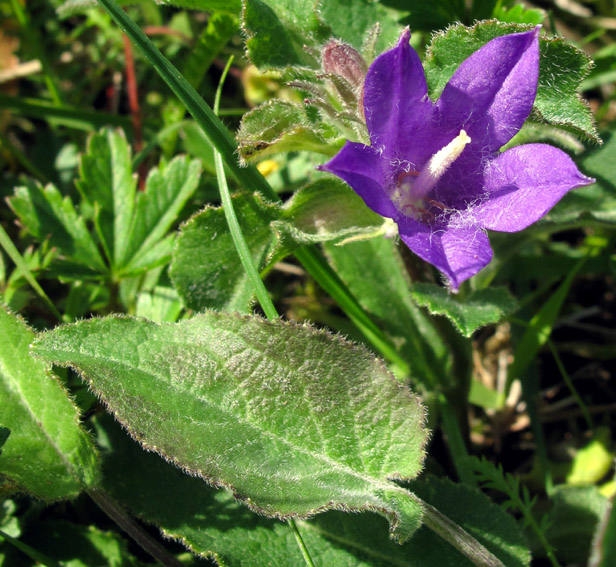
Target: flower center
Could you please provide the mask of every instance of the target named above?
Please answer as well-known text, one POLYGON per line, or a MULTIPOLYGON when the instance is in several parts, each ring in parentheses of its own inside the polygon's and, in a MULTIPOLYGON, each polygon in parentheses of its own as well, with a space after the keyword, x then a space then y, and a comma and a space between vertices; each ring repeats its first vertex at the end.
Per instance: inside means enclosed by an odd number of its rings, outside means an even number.
POLYGON ((398 177, 398 183, 394 197, 394 201, 402 211, 406 213, 410 212, 412 216, 417 216, 418 211, 421 220, 425 220, 425 215, 429 207, 434 205, 444 210, 445 206, 430 199, 426 199, 439 180, 461 154, 471 139, 463 129, 459 134, 448 144, 433 155, 421 171, 402 172, 398 177), (428 208, 424 207, 427 202, 428 208))

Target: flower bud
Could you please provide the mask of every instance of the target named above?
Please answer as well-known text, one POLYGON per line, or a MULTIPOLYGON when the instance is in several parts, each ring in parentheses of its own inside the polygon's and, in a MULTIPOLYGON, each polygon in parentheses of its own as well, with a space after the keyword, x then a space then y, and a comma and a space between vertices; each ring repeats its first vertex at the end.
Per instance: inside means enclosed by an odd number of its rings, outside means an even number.
POLYGON ((322 65, 324 73, 343 77, 355 89, 360 90, 363 85, 367 69, 367 65, 360 53, 349 45, 332 38, 322 49, 322 65))

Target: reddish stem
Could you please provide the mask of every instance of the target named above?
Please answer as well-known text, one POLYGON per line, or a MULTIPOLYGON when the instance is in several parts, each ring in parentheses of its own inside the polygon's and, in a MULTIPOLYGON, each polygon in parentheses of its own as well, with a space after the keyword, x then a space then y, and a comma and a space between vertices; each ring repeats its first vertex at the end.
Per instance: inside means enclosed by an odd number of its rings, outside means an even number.
POLYGON ((186 43, 192 43, 192 39, 186 35, 179 31, 174 29, 167 26, 147 26, 143 28, 144 33, 149 36, 156 35, 163 35, 176 37, 186 43))

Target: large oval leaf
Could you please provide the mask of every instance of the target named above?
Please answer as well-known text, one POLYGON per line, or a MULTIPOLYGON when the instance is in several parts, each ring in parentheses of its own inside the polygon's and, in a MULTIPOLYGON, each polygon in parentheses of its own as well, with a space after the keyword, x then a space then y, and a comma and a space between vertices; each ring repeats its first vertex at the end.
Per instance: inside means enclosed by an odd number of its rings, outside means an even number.
POLYGON ((24 491, 46 501, 75 497, 84 489, 96 483, 98 475, 98 460, 94 447, 89 438, 79 425, 78 412, 60 382, 47 374, 45 364, 29 356, 29 346, 35 335, 21 319, 0 306, 0 406, 2 410, 2 425, 10 429, 10 435, 3 446, 0 461, 0 483, 4 489, 24 491))
POLYGON ((391 534, 403 541, 420 525, 421 507, 413 494, 391 481, 416 477, 421 468, 427 436, 423 408, 410 390, 396 381, 379 360, 364 349, 314 328, 225 313, 207 312, 181 323, 160 325, 144 320, 114 317, 81 322, 42 334, 33 348, 35 353, 54 363, 75 367, 134 437, 145 446, 215 485, 228 487, 253 510, 273 517, 308 516, 326 509, 373 510, 389 518, 391 534))

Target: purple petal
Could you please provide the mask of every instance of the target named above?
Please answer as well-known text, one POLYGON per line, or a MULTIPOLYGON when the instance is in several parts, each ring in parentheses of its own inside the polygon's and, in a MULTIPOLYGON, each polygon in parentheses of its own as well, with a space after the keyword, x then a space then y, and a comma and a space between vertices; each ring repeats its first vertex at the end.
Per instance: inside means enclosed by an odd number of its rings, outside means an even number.
POLYGON ((457 290, 462 282, 474 275, 492 260, 492 252, 487 235, 484 231, 477 227, 463 228, 440 228, 432 227, 410 219, 400 219, 398 223, 400 236, 403 242, 416 254, 426 261, 432 264, 446 276, 453 291, 457 290))
POLYGON ((509 149, 490 164, 486 170, 484 180, 487 200, 473 209, 472 214, 473 220, 482 227, 496 231, 511 232, 522 230, 545 215, 569 190, 590 184, 594 181, 580 173, 571 158, 561 150, 545 144, 529 144, 509 149))
MULTIPOLYGON (((397 157, 398 152, 405 149, 399 141, 399 135, 412 136, 415 132, 423 130, 422 126, 430 119, 433 106, 427 95, 427 85, 422 65, 418 55, 409 44, 410 32, 407 27, 402 33, 396 47, 378 56, 368 70, 364 86, 363 104, 367 126, 371 136, 372 146, 381 148, 387 157, 397 157)), ((406 159, 413 161, 413 156, 407 156, 406 159)))
POLYGON ((394 218, 398 213, 392 201, 385 191, 385 181, 383 169, 386 165, 379 152, 375 151, 372 147, 348 141, 338 154, 327 163, 317 167, 321 170, 331 172, 347 182, 372 210, 383 216, 394 218))
POLYGON ((490 152, 496 151, 516 134, 530 113, 536 96, 539 67, 539 26, 532 31, 499 37, 492 40, 465 60, 456 71, 446 86, 437 104, 441 126, 456 131, 464 128, 477 147, 490 152))

